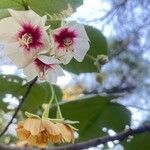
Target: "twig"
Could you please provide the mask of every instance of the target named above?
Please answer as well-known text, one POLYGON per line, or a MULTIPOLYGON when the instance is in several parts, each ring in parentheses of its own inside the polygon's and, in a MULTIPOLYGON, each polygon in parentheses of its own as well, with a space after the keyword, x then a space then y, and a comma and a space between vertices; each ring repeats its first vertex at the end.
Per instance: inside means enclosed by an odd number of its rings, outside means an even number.
POLYGON ((131 128, 126 130, 119 133, 114 136, 105 136, 100 138, 96 138, 85 142, 74 144, 69 145, 65 146, 58 147, 54 148, 46 149, 49 150, 79 150, 86 149, 92 147, 96 147, 97 145, 104 144, 110 141, 114 141, 117 140, 121 141, 127 138, 131 135, 139 134, 142 133, 146 132, 150 132, 150 124, 146 125, 144 125, 139 127, 135 129, 131 129, 131 128))
POLYGON ((26 99, 30 92, 32 87, 35 83, 36 82, 38 77, 35 77, 29 84, 26 91, 25 92, 23 96, 20 100, 20 102, 13 115, 11 119, 8 123, 4 129, 0 134, 0 137, 2 137, 7 130, 10 125, 11 124, 18 113, 18 112, 21 108, 26 99))

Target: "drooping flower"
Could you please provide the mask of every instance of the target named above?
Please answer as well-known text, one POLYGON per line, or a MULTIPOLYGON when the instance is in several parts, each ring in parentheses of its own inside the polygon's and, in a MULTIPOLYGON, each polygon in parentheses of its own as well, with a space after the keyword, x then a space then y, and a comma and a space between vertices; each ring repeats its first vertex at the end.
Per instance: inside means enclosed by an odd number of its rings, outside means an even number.
POLYGON ((51 83, 54 84, 56 83, 58 75, 59 76, 63 76, 64 74, 62 69, 59 65, 59 61, 56 59, 55 58, 43 55, 38 56, 32 63, 31 63, 24 68, 24 70, 23 70, 25 75, 27 76, 27 80, 30 81, 36 77, 37 75, 39 78, 39 80, 46 80, 51 83))
POLYGON ((44 119, 33 118, 29 118, 24 121, 19 122, 17 127, 16 130, 18 136, 20 141, 18 145, 21 146, 25 145, 25 144, 29 146, 36 146, 40 148, 45 148, 47 146, 48 142, 55 143, 60 143, 62 136, 59 128, 52 122, 48 120, 44 119), (21 145, 22 144, 24 145, 21 145))
POLYGON ((89 44, 89 39, 83 25, 82 25, 75 21, 71 21, 64 26, 57 29, 50 35, 53 42, 55 46, 54 51, 52 51, 52 55, 55 55, 55 57, 65 64, 69 63, 73 56, 77 61, 81 62, 84 58, 86 54, 89 49, 90 45, 89 44))
POLYGON ((0 23, 0 40, 5 42, 5 51, 7 55, 12 61, 13 63, 22 68, 26 66, 35 59, 38 53, 47 49, 48 47, 49 41, 48 36, 45 30, 44 25, 45 27, 46 17, 42 17, 40 16, 33 11, 32 10, 24 11, 17 11, 10 9, 8 10, 11 16, 1 20, 0 23))

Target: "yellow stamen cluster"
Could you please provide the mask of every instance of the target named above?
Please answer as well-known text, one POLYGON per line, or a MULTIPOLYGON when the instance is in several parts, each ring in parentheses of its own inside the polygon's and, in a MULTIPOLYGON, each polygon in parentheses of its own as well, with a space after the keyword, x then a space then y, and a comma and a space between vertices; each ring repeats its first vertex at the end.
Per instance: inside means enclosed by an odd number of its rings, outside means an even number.
POLYGON ((33 41, 32 35, 29 33, 25 33, 25 34, 20 37, 22 38, 18 38, 19 42, 21 46, 25 46, 28 50, 29 46, 29 43, 30 45, 33 41))

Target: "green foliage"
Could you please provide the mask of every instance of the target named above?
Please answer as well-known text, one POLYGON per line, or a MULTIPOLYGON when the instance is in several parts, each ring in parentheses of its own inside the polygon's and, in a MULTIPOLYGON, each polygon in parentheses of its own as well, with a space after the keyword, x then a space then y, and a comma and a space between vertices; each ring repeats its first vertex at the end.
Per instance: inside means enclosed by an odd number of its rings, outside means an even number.
POLYGON ((23 9, 24 8, 23 5, 23 0, 0 0, 0 9, 14 8, 15 9, 23 9))
POLYGON ((149 143, 150 139, 150 134, 148 133, 141 133, 143 134, 138 134, 132 137, 134 138, 130 140, 132 141, 125 141, 121 143, 124 147, 125 150, 149 150, 150 148, 150 141, 149 143))
POLYGON ((0 19, 4 18, 9 16, 9 14, 7 10, 9 8, 15 9, 18 10, 24 10, 25 8, 24 9, 24 4, 22 0, 0 0, 0 19))
MULTIPOLYGON (((0 108, 5 111, 8 109, 6 109, 8 104, 9 103, 5 103, 1 100, 5 97, 6 94, 12 94, 12 96, 17 98, 18 99, 23 95, 26 90, 27 86, 27 84, 24 84, 25 80, 17 76, 11 75, 0 75, 0 81, 1 85, 0 86, 0 104, 1 104, 0 108)), ((34 85, 26 100, 24 105, 23 106, 22 110, 25 111, 34 112, 44 103, 48 103, 49 99, 50 101, 51 94, 50 87, 49 83, 45 82, 46 83, 36 84, 34 85)), ((56 86, 54 86, 54 88, 59 99, 61 100, 62 96, 62 94, 60 88, 56 86)))
POLYGON ((29 2, 29 6, 35 11, 39 14, 43 15, 47 13, 51 14, 55 13, 59 13, 65 9, 67 9, 67 4, 70 3, 73 8, 74 12, 76 9, 76 8, 83 4, 83 0, 30 0, 29 2))
MULTIPOLYGON (((101 31, 97 29, 90 26, 87 26, 86 24, 85 28, 89 37, 90 41, 90 49, 87 54, 92 56, 96 58, 97 55, 102 54, 107 55, 107 43, 105 38, 101 32, 101 31)), ((68 71, 72 72, 76 74, 78 74, 84 72, 96 72, 97 70, 96 71, 96 66, 94 65, 94 61, 86 55, 86 56, 83 61, 83 62, 80 63, 73 59, 70 63, 62 67, 68 71)))
MULTIPOLYGON (((130 117, 131 115, 129 111, 123 106, 119 104, 115 103, 111 103, 110 101, 113 97, 107 97, 96 96, 92 97, 89 97, 84 99, 80 99, 75 101, 73 101, 60 105, 62 112, 63 116, 67 119, 78 121, 80 122, 78 127, 79 131, 79 137, 78 141, 83 141, 88 140, 92 138, 99 137, 104 135, 104 132, 102 132, 102 128, 105 127, 109 129, 113 129, 114 131, 118 132, 122 131, 125 127, 125 125, 129 125, 130 123, 130 117)), ((51 109, 50 117, 56 112, 56 108, 55 107, 51 109)))
MULTIPOLYGON (((66 4, 70 4, 73 9, 73 11, 75 11, 77 7, 78 7, 83 4, 83 0, 0 0, 0 19, 4 18, 9 16, 7 9, 10 8, 18 10, 23 10, 27 9, 27 5, 28 6, 40 15, 44 15, 48 14, 52 15, 53 14, 58 14, 64 10, 67 9, 68 5, 66 4)), ((55 26, 59 26, 57 25, 61 23, 59 22, 53 23, 54 25, 55 26)))

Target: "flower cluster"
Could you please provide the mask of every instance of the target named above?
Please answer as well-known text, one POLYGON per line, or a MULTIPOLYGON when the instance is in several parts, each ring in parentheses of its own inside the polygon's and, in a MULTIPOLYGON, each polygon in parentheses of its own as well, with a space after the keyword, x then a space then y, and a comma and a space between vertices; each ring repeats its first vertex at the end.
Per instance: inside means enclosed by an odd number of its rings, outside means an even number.
POLYGON ((45 25, 47 18, 46 16, 41 17, 32 10, 22 11, 16 11, 9 8, 10 17, 0 20, 0 40, 5 42, 5 51, 7 55, 12 61, 15 64, 19 67, 23 69, 24 73, 27 77, 28 82, 37 76, 38 76, 39 80, 46 80, 53 84, 56 83, 58 76, 62 76, 64 74, 60 64, 68 64, 73 57, 78 61, 81 62, 89 49, 90 45, 89 44, 89 39, 84 28, 84 26, 75 21, 71 21, 67 23, 63 26, 54 30, 47 31, 47 27, 45 25))
POLYGON ((28 145, 29 146, 36 146, 40 148, 45 148, 49 142, 53 144, 58 144, 64 142, 70 143, 71 142, 73 143, 75 139, 74 134, 74 127, 73 127, 69 124, 58 122, 59 123, 54 123, 51 121, 47 119, 35 118, 29 118, 27 119, 19 122, 17 127, 16 130, 18 136, 20 140, 18 144, 18 146, 28 145))

